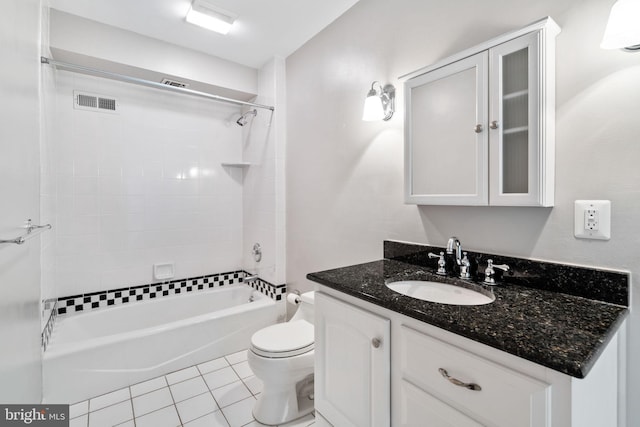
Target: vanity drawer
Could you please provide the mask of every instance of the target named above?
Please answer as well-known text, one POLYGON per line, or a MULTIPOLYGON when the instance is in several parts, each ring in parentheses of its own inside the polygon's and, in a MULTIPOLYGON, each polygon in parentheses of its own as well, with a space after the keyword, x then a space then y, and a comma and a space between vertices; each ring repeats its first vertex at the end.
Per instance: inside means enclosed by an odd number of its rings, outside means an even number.
MULTIPOLYGON (((485 425, 503 427, 540 427, 549 426, 551 386, 547 384, 492 362, 403 325, 400 333, 401 359, 399 364, 403 380, 412 384, 434 397, 485 425), (456 380, 468 384, 476 384, 479 390, 472 390, 463 386, 452 384, 456 380), (445 370, 450 378, 445 378, 441 370, 445 370)), ((425 401, 424 405, 429 405, 430 401, 425 401)))

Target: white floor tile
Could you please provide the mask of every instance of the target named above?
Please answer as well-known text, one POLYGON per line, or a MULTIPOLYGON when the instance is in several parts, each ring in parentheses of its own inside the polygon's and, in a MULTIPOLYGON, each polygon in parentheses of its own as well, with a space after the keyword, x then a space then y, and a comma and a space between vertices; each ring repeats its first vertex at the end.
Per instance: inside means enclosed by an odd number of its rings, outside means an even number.
POLYGON ((130 386, 132 398, 149 392, 154 391, 167 386, 168 384, 164 376, 162 376, 143 382, 130 386))
POLYGON ((89 413, 89 427, 111 427, 129 420, 133 419, 133 413, 130 400, 123 402, 89 413))
POLYGON ((70 419, 72 419, 88 413, 89 406, 89 402, 90 401, 86 400, 82 402, 80 402, 70 406, 69 411, 69 415, 70 419))
POLYGON ((229 425, 221 411, 217 411, 212 413, 211 413, 184 424, 185 427, 228 427, 229 425))
POLYGON ((128 387, 112 392, 90 399, 89 404, 89 411, 95 411, 101 409, 114 404, 128 400, 131 398, 130 392, 128 387))
POLYGON ((237 374, 240 378, 246 378, 251 376, 254 375, 247 361, 246 361, 235 364, 232 367, 237 374))
POLYGON ((203 378, 199 376, 179 383, 174 384, 170 386, 171 392, 175 402, 179 402, 200 394, 207 392, 210 392, 203 378))
POLYGON ((185 423, 196 419, 202 416, 218 410, 219 409, 215 401, 210 393, 202 394, 176 404, 182 422, 185 423))
POLYGON ((245 384, 249 389, 253 395, 256 395, 262 392, 263 386, 263 384, 261 380, 254 376, 249 376, 251 377, 244 378, 243 381, 245 384))
POLYGON ((249 390, 242 381, 238 381, 227 385, 213 390, 212 393, 218 404, 222 408, 252 396, 251 392, 249 390))
POLYGON ((197 366, 201 373, 203 374, 224 368, 230 365, 225 358, 221 357, 222 358, 215 359, 204 363, 197 366))
POLYGON ((132 419, 121 424, 116 425, 115 427, 136 427, 134 422, 132 419))
POLYGON ((230 367, 228 367, 203 375, 204 379, 211 390, 215 389, 234 382, 240 379, 233 369, 230 367))
POLYGON ((133 398, 133 405, 135 416, 138 417, 157 410, 174 404, 171 394, 168 387, 167 387, 133 398))
POLYGON ((247 360, 247 350, 243 350, 226 356, 225 357, 227 360, 231 365, 242 362, 247 360))
POLYGON ((188 368, 165 375, 167 380, 170 385, 189 379, 196 377, 200 375, 200 373, 196 367, 194 366, 188 368))
POLYGON ((135 422, 135 427, 176 427, 181 425, 181 423, 175 406, 171 405, 162 409, 149 413, 140 417, 136 417, 135 422))
POLYGON ((71 419, 70 418, 69 427, 87 427, 88 425, 88 414, 85 414, 71 419))
POLYGON ((225 416, 231 427, 238 427, 246 425, 254 420, 252 413, 253 407, 255 403, 255 398, 251 397, 222 409, 225 416))

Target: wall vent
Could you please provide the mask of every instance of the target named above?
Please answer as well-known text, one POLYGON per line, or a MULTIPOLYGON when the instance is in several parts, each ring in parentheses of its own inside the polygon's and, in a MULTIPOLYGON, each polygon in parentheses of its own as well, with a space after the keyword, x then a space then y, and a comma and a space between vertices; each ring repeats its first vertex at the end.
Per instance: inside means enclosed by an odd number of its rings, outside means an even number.
POLYGON ((166 78, 162 78, 164 79, 160 82, 163 84, 175 87, 184 88, 188 88, 190 84, 182 82, 166 78))
POLYGON ((74 108, 79 109, 93 111, 98 111, 112 113, 117 113, 118 109, 118 103, 116 98, 84 92, 74 91, 74 108))

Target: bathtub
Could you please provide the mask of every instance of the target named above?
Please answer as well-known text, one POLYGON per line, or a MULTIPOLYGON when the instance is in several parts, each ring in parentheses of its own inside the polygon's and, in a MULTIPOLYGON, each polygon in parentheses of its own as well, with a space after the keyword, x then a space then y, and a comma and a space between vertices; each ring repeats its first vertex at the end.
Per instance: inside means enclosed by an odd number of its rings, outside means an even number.
POLYGON ((43 356, 43 401, 47 403, 73 403, 184 368, 248 348, 252 334, 266 325, 276 323, 278 319, 279 309, 275 301, 246 285, 240 283, 208 290, 141 301, 59 318, 56 323, 47 349, 43 356))

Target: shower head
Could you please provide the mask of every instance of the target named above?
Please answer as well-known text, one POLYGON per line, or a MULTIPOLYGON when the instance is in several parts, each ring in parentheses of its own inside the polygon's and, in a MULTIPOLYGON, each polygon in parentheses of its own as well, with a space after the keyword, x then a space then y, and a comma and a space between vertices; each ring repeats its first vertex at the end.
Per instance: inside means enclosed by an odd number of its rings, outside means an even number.
POLYGON ((247 117, 251 115, 255 117, 257 115, 257 111, 258 110, 254 109, 248 111, 241 115, 239 119, 235 122, 240 126, 244 126, 248 123, 248 119, 247 117))

